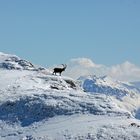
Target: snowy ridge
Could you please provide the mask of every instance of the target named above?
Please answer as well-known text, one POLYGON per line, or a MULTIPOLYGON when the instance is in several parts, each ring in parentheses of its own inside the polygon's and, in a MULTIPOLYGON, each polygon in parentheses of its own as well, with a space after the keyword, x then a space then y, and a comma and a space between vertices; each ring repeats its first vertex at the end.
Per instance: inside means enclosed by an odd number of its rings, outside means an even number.
POLYGON ((2 53, 0 51, 0 68, 10 70, 42 70, 46 69, 42 67, 37 67, 32 64, 31 62, 21 59, 15 55, 11 55, 2 53))
POLYGON ((118 81, 114 80, 107 76, 100 77, 96 77, 95 75, 91 76, 87 76, 83 77, 85 76, 79 78, 78 80, 82 81, 81 82, 82 86, 86 92, 99 93, 110 95, 113 95, 118 98, 121 98, 127 95, 130 95, 134 93, 140 93, 140 89, 136 87, 137 86, 130 84, 132 83, 118 81))
POLYGON ((97 93, 109 96, 114 97, 118 100, 114 101, 119 105, 119 107, 130 111, 128 112, 131 112, 132 116, 137 117, 135 118, 140 119, 139 111, 140 105, 140 101, 139 103, 140 97, 140 89, 133 83, 123 82, 114 80, 111 78, 107 76, 100 77, 96 77, 95 75, 91 76, 85 76, 81 77, 78 79, 81 83, 82 88, 83 86, 84 91, 88 92, 92 94, 97 94, 97 93), (119 101, 121 102, 118 102, 119 101))
POLYGON ((136 140, 140 138, 139 129, 140 131, 140 97, 139 90, 133 84, 118 82, 106 77, 102 77, 98 78, 94 76, 80 78, 85 91, 90 91, 84 93, 78 82, 68 77, 52 75, 50 71, 44 68, 38 68, 31 63, 16 56, 0 53, 0 127, 0 140, 54 140, 59 140, 68 139, 72 140, 85 139, 106 140, 113 139, 117 140, 126 139, 132 139, 136 140), (95 92, 93 94, 88 92, 95 92))
POLYGON ((30 125, 34 122, 38 122, 38 121, 59 115, 70 115, 79 113, 82 114, 88 113, 96 115, 103 115, 107 114, 109 115, 113 114, 118 116, 122 115, 123 116, 131 116, 131 113, 129 111, 119 108, 115 102, 116 99, 102 95, 92 95, 84 93, 75 81, 70 78, 50 75, 45 75, 39 72, 21 71, 12 71, 12 80, 6 75, 7 81, 5 86, 1 83, 3 88, 0 92, 0 102, 1 100, 0 109, 0 119, 10 122, 20 122, 22 126, 30 125))

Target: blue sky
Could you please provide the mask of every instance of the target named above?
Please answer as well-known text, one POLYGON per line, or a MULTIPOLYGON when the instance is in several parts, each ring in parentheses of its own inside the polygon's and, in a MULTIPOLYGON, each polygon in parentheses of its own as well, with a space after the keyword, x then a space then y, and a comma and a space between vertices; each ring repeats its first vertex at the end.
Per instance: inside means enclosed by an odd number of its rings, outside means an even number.
POLYGON ((36 64, 38 64, 46 66, 50 66, 54 64, 59 64, 68 62, 71 58, 86 57, 91 59, 95 62, 99 64, 103 64, 108 66, 122 63, 125 61, 129 61, 139 66, 140 66, 140 54, 139 56, 140 48, 140 0, 2 0, 0 2, 0 51, 7 53, 15 54, 21 57, 29 60, 36 64))

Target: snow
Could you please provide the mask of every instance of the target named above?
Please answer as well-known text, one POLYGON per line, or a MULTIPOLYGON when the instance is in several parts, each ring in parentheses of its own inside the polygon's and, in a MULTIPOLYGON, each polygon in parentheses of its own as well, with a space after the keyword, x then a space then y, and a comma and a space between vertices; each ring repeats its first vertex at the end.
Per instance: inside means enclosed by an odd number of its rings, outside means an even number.
POLYGON ((108 77, 101 77, 91 76, 79 78, 80 82, 83 87, 80 86, 79 81, 76 81, 68 77, 51 75, 53 74, 45 68, 41 68, 33 65, 28 61, 21 59, 17 56, 1 53, 0 54, 0 102, 0 140, 63 140, 67 139, 72 140, 86 139, 103 140, 115 139, 114 140, 128 139, 139 140, 140 136, 139 132, 140 128, 140 96, 138 88, 131 83, 126 83, 114 80, 108 77), (9 68, 1 64, 6 63, 15 64, 9 68), (90 92, 84 92, 83 89, 90 92))
POLYGON ((19 139, 26 140, 30 138, 31 139, 44 140, 55 140, 55 139, 59 140, 63 140, 67 139, 72 140, 82 139, 87 140, 93 140, 91 139, 98 140, 113 140, 111 139, 117 140, 128 139, 139 140, 140 136, 139 132, 140 128, 139 126, 140 122, 134 119, 130 119, 125 117, 118 117, 104 116, 100 116, 87 114, 83 115, 79 114, 78 115, 66 116, 60 116, 52 118, 46 121, 39 122, 29 126, 30 127, 23 127, 16 125, 8 126, 10 125, 5 124, 5 127, 1 126, 1 132, 0 130, 1 138, 1 139, 5 139, 9 140, 13 139, 19 139), (133 126, 132 127, 131 123, 138 124, 133 126), (6 132, 5 130, 6 127, 6 132))
POLYGON ((136 111, 135 115, 135 119, 136 118, 140 120, 140 109, 139 107, 136 111))
POLYGON ((139 89, 140 92, 140 81, 135 81, 137 82, 131 82, 132 85, 138 89, 139 89))
POLYGON ((95 75, 91 76, 93 75, 89 76, 80 77, 78 80, 81 81, 81 84, 85 91, 88 92, 95 93, 93 92, 98 93, 96 92, 101 93, 109 95, 113 95, 117 97, 117 98, 121 98, 127 95, 130 95, 134 93, 140 93, 140 90, 135 86, 131 84, 132 83, 118 81, 114 80, 111 78, 107 76, 101 77, 96 77, 95 75))

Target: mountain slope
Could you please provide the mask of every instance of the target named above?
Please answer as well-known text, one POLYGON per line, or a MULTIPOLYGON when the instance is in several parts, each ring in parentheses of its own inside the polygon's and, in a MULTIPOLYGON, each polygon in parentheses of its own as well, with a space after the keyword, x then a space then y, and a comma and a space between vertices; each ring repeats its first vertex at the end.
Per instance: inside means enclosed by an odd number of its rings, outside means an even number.
POLYGON ((80 113, 90 113, 96 115, 114 114, 119 115, 124 115, 131 116, 130 112, 121 109, 114 103, 116 99, 102 95, 94 95, 87 94, 81 91, 80 87, 78 86, 76 82, 69 78, 50 75, 45 75, 39 72, 21 71, 14 71, 10 72, 10 74, 5 71, 0 76, 5 75, 3 80, 6 79, 6 83, 4 86, 4 82, 1 82, 0 85, 2 87, 0 91, 0 102, 1 100, 0 107, 0 119, 10 122, 20 122, 23 126, 32 124, 31 123, 59 115, 70 115, 80 113), (111 101, 114 100, 114 102, 111 101))
POLYGON ((0 53, 0 67, 1 69, 14 70, 32 70, 36 71, 38 70, 42 70, 46 69, 42 67, 38 67, 34 65, 30 62, 26 60, 22 59, 15 55, 5 54, 1 52, 0 53))
MULTIPOLYGON (((82 88, 79 86, 78 82, 68 77, 58 76, 53 75, 50 71, 44 68, 40 68, 25 60, 22 61, 27 62, 26 65, 20 63, 20 58, 16 56, 0 53, 0 99, 0 140, 11 140, 45 140, 56 139, 60 140, 65 139, 102 139, 117 139, 125 137, 129 139, 136 139, 140 138, 139 131, 139 110, 140 106, 139 101, 140 98, 138 93, 131 93, 126 87, 126 94, 122 93, 124 95, 117 98, 118 94, 113 91, 117 86, 112 83, 100 81, 97 85, 100 87, 106 84, 111 86, 112 90, 110 91, 105 89, 105 86, 103 90, 107 91, 102 94, 98 93, 90 94, 92 93, 83 92, 82 88), (136 125, 131 125, 132 122, 136 125), (135 135, 132 133, 135 132, 135 135)), ((121 90, 123 91, 123 87, 121 90)))
POLYGON ((114 80, 111 78, 107 76, 100 77, 96 77, 95 75, 91 76, 87 76, 83 77, 85 76, 79 78, 78 80, 81 81, 81 84, 83 88, 86 92, 100 93, 108 95, 112 95, 118 98, 121 98, 127 95, 130 95, 134 93, 138 93, 138 94, 140 93, 140 89, 135 86, 135 85, 131 83, 118 81, 114 80))
POLYGON ((78 79, 80 81, 82 88, 83 86, 84 91, 89 92, 91 94, 95 94, 99 93, 100 95, 104 95, 114 97, 120 102, 117 103, 119 107, 130 111, 132 115, 133 116, 139 118, 138 115, 140 104, 139 99, 140 101, 140 89, 133 83, 123 82, 114 80, 111 78, 107 76, 100 77, 96 77, 95 75, 93 76, 83 76, 78 79))

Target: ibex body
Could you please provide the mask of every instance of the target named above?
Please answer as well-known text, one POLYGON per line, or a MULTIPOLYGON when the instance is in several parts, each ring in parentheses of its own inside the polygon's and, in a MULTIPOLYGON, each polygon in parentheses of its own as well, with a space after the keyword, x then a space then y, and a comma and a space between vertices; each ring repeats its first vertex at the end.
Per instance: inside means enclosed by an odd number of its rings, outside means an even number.
POLYGON ((62 72, 63 72, 63 70, 64 72, 67 66, 68 65, 64 64, 66 65, 62 64, 63 66, 63 68, 54 68, 53 71, 54 69, 53 74, 57 75, 55 74, 59 73, 60 77, 62 72))

